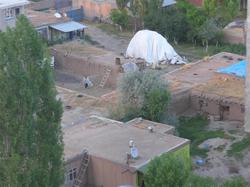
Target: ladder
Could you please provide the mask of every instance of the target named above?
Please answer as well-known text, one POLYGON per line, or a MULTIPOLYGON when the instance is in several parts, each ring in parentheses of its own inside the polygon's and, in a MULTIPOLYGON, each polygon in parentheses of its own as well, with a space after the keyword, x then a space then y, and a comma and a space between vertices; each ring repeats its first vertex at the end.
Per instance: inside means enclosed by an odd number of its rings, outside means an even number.
POLYGON ((75 180, 74 181, 73 187, 80 187, 81 183, 82 183, 82 179, 85 175, 88 167, 89 161, 89 157, 88 152, 87 150, 83 150, 81 164, 78 170, 78 172, 75 180))
POLYGON ((105 85, 107 81, 108 80, 111 73, 111 69, 107 67, 106 67, 104 75, 101 81, 99 86, 103 88, 105 85))

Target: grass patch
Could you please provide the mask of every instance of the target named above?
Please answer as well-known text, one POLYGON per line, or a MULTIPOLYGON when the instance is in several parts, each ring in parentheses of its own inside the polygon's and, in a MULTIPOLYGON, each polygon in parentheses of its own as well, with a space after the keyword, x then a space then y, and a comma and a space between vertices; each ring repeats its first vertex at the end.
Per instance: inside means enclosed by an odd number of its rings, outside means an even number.
POLYGON ((133 37, 133 33, 130 31, 125 30, 121 32, 115 25, 100 23, 102 24, 98 24, 97 27, 108 34, 112 34, 122 38, 131 38, 133 37))
POLYGON ((184 56, 188 59, 189 62, 193 62, 201 59, 210 54, 206 53, 204 47, 197 45, 195 45, 187 43, 183 43, 177 44, 171 43, 171 44, 175 50, 176 50, 179 55, 184 56))
POLYGON ((99 43, 98 42, 93 40, 94 39, 90 38, 92 37, 86 34, 85 35, 84 37, 85 41, 86 41, 91 44, 94 45, 99 45, 99 43))
POLYGON ((208 47, 208 52, 206 52, 204 47, 200 45, 196 45, 189 43, 181 43, 177 44, 171 43, 171 44, 174 48, 181 56, 185 56, 190 62, 193 62, 201 59, 205 57, 206 56, 211 56, 221 52, 228 52, 235 53, 241 55, 245 55, 246 51, 246 49, 244 45, 240 44, 224 44, 217 46, 212 45, 208 47))
POLYGON ((213 131, 209 131, 205 128, 208 126, 208 121, 205 117, 201 116, 199 116, 192 118, 188 118, 184 117, 180 118, 180 124, 177 130, 180 136, 191 140, 191 155, 193 156, 197 156, 206 157, 207 155, 208 150, 204 149, 200 149, 198 146, 203 142, 208 139, 220 137, 221 138, 228 138, 228 136, 221 130, 213 131))
POLYGON ((232 144, 230 149, 227 151, 227 155, 229 156, 233 156, 237 158, 243 158, 243 152, 246 150, 250 149, 250 135, 246 136, 248 137, 243 138, 243 140, 236 142, 232 144))

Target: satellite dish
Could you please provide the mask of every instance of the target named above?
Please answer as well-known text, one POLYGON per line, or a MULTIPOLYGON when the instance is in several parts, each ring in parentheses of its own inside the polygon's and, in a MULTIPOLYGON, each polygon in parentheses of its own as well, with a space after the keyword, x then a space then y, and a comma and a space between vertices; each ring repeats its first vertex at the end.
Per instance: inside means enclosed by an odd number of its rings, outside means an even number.
POLYGON ((136 147, 132 147, 131 150, 131 157, 134 159, 138 158, 139 154, 138 153, 138 149, 136 147))

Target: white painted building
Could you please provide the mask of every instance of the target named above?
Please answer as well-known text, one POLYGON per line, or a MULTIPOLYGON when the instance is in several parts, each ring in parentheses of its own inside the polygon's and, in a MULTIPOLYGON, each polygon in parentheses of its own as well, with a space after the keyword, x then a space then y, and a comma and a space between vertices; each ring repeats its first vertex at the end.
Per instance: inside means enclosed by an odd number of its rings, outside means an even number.
POLYGON ((29 2, 28 0, 0 0, 0 31, 5 31, 7 27, 14 27, 16 23, 16 19, 18 15, 23 14, 24 14, 25 8, 26 5, 30 3, 29 2))

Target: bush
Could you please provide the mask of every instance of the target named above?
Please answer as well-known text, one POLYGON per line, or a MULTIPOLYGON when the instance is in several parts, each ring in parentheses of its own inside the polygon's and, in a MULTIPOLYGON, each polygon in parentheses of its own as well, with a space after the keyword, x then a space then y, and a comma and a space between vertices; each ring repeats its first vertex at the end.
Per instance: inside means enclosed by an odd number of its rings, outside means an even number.
POLYGON ((120 9, 122 10, 117 9, 113 9, 110 14, 112 22, 122 27, 122 29, 124 29, 128 27, 129 17, 127 13, 126 9, 120 9))
POLYGON ((208 46, 209 42, 212 43, 216 44, 220 42, 221 42, 223 37, 222 28, 219 27, 214 19, 208 19, 199 29, 198 36, 198 40, 199 38, 202 42, 203 46, 206 46, 206 51, 208 50, 208 46))
POLYGON ((186 163, 184 161, 181 157, 174 156, 173 154, 163 154, 162 156, 158 157, 151 161, 147 167, 144 177, 145 182, 145 186, 150 187, 163 187, 161 186, 168 187, 179 187, 184 186, 188 178, 190 171, 188 167, 186 167, 186 163))
POLYGON ((248 185, 246 181, 245 182, 244 178, 240 177, 236 177, 230 180, 225 181, 221 186, 222 187, 247 187, 248 185))
POLYGON ((143 117, 146 119, 152 120, 159 121, 162 115, 166 109, 168 103, 170 99, 170 95, 167 89, 167 83, 163 80, 158 72, 150 70, 142 71, 136 71, 138 72, 124 74, 124 75, 119 81, 118 85, 119 85, 118 89, 120 94, 119 108, 118 116, 115 111, 111 116, 116 116, 120 117, 116 120, 129 120, 136 117, 143 117))
POLYGON ((142 110, 142 116, 145 118, 150 120, 159 122, 161 118, 161 117, 165 110, 170 99, 170 95, 167 91, 166 89, 155 89, 153 90, 152 90, 148 93, 145 95, 145 99, 142 110))
POLYGON ((184 186, 182 187, 215 187, 219 185, 216 185, 216 183, 212 178, 208 177, 200 177, 202 176, 191 175, 188 179, 188 180, 184 186))

